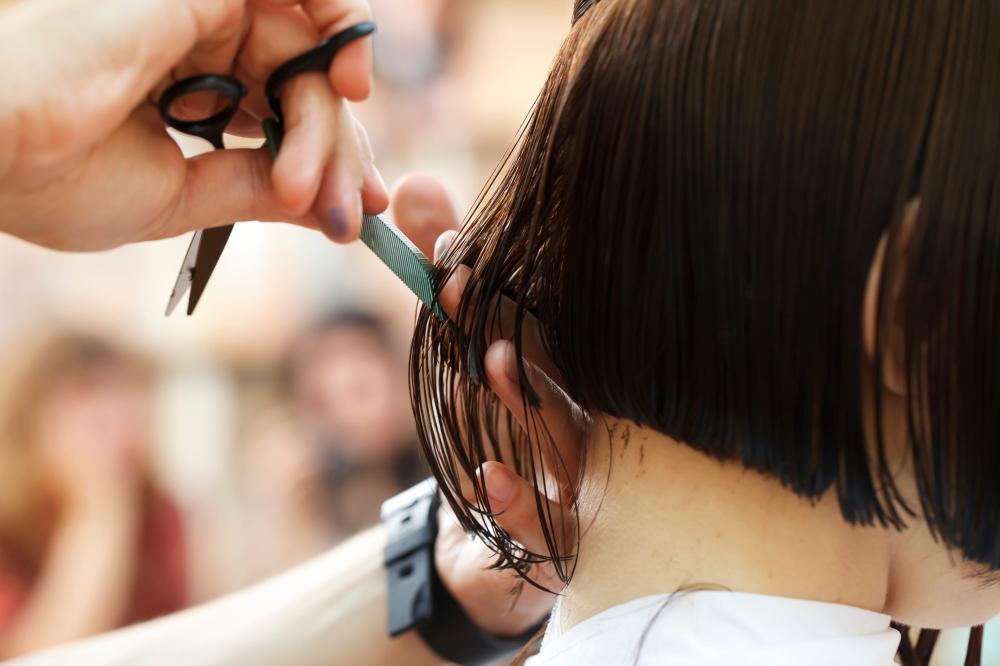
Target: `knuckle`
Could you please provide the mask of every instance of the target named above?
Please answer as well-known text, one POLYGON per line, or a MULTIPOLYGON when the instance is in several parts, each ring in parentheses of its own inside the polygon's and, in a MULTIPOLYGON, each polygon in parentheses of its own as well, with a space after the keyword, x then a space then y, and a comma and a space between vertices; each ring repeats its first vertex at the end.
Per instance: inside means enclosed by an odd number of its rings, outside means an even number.
POLYGON ((356 0, 352 5, 350 19, 360 21, 370 21, 373 17, 373 12, 370 3, 365 0, 356 0))
POLYGON ((244 15, 245 0, 215 0, 211 2, 201 2, 189 3, 199 34, 203 36, 225 30, 240 23, 244 15))

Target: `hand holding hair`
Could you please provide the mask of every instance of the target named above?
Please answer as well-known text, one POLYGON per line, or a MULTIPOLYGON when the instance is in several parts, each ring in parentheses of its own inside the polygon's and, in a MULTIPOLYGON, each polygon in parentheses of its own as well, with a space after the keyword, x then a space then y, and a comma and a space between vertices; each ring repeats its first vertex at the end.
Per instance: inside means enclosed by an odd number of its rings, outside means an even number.
MULTIPOLYGON (((535 564, 528 575, 544 590, 523 583, 513 571, 489 568, 496 558, 481 540, 468 538, 449 510, 444 509, 435 555, 441 578, 469 614, 485 630, 497 636, 518 635, 534 625, 550 611, 554 599, 552 593, 563 587, 550 562, 535 564)), ((443 186, 427 176, 410 176, 396 188, 392 204, 395 222, 424 252, 440 263, 459 226, 458 215, 443 186)), ((534 488, 506 464, 494 461, 483 465, 476 481, 485 487, 489 503, 480 507, 495 514, 497 522, 513 539, 532 552, 545 552, 545 541, 537 515, 534 488)), ((566 491, 572 493, 581 432, 576 407, 542 368, 551 366, 539 343, 532 345, 525 366, 533 387, 541 399, 543 418, 568 468, 562 483, 566 491)), ((527 426, 522 389, 518 380, 514 346, 502 336, 513 328, 510 318, 498 322, 484 362, 490 387, 523 428, 527 426)), ((455 275, 441 292, 442 309, 455 319, 462 290, 462 274, 455 275)), ((476 503, 472 480, 467 478, 463 484, 467 500, 476 503)), ((561 515, 564 505, 559 499, 547 499, 549 510, 561 515)), ((568 517, 562 524, 575 524, 568 517)), ((507 314, 513 316, 513 308, 507 308, 507 314)), ((534 321, 526 325, 535 329, 534 321)))

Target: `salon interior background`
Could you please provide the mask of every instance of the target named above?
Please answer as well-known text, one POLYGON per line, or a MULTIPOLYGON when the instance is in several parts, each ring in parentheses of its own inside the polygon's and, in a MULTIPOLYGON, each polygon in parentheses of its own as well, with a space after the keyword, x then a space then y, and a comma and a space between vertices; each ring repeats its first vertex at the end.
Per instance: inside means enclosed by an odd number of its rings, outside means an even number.
MULTIPOLYGON (((5 401, 18 392, 16 368, 25 366, 44 332, 81 330, 141 352, 153 360, 150 474, 183 517, 184 603, 196 603, 239 588, 327 548, 377 516, 378 503, 412 473, 412 424, 406 400, 405 358, 416 302, 361 245, 335 246, 316 233, 289 226, 248 223, 238 226, 195 316, 164 318, 163 310, 189 236, 90 255, 58 254, 0 235, 0 381, 5 401), (375 319, 380 330, 351 319, 324 333, 314 330, 318 319, 347 312, 375 319)), ((540 87, 548 65, 569 25, 570 0, 371 0, 380 29, 376 37, 376 85, 371 100, 354 108, 369 131, 377 163, 389 183, 412 171, 428 172, 445 182, 465 211, 509 144, 540 87)), ((6 571, 5 542, 11 528, 0 515, 0 582, 21 574, 6 571)), ((1000 663, 1000 631, 987 631, 987 663, 1000 663)), ((955 663, 957 650, 938 649, 937 663, 955 663)), ((0 467, 15 464, 9 447, 0 446, 0 467)), ((965 645, 962 635, 944 636, 944 642, 965 645)), ((80 441, 80 463, 85 464, 87 442, 80 441)), ((0 636, 3 631, 4 599, 0 597, 0 636)), ((63 418, 57 409, 45 418, 63 418)))

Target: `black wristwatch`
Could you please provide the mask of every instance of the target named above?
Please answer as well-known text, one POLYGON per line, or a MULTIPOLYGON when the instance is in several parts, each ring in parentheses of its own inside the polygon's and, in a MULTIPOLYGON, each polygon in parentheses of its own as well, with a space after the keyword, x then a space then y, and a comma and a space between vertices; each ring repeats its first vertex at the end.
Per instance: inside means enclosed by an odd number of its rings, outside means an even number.
POLYGON ((436 481, 429 479, 383 502, 381 516, 387 530, 387 540, 384 559, 388 577, 388 631, 392 637, 415 628, 426 644, 444 660, 468 666, 484 664, 517 652, 539 631, 540 625, 517 637, 497 638, 480 630, 442 583, 435 566, 434 551, 438 529, 437 515, 440 504, 436 481))

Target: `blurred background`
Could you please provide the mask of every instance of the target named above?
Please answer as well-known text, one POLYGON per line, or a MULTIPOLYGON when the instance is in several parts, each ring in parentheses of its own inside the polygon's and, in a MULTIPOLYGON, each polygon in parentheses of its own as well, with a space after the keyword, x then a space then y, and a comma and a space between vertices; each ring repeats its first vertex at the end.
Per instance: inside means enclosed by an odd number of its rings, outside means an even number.
MULTIPOLYGON (((162 315, 189 237, 87 255, 58 254, 0 235, 0 512, 0 643, 7 656, 159 615, 225 594, 310 558, 377 520, 380 502, 427 475, 417 453, 407 391, 406 358, 417 300, 361 245, 335 246, 318 233, 287 225, 239 224, 194 317, 162 315)), ((376 161, 389 184, 408 172, 429 173, 445 183, 464 212, 510 144, 533 101, 569 24, 571 0, 371 0, 380 29, 375 38, 376 83, 371 100, 354 108, 371 136, 376 161)), ((948 665, 965 644, 961 632, 945 635, 936 661, 948 665)), ((998 632, 988 632, 986 646, 999 661, 998 632)))
MULTIPOLYGON (((309 558, 377 520, 380 502, 427 475, 416 449, 405 365, 417 301, 363 245, 335 246, 319 233, 284 225, 239 224, 194 317, 162 313, 190 237, 87 255, 59 254, 0 235, 0 498, 0 645, 9 655, 162 614, 230 592, 309 558)), ((380 29, 375 38, 376 83, 371 100, 354 108, 369 132, 377 163, 389 185, 408 172, 429 173, 445 183, 464 212, 513 140, 569 24, 570 0, 370 0, 380 29)), ((203 150, 194 140, 184 150, 203 150)))

